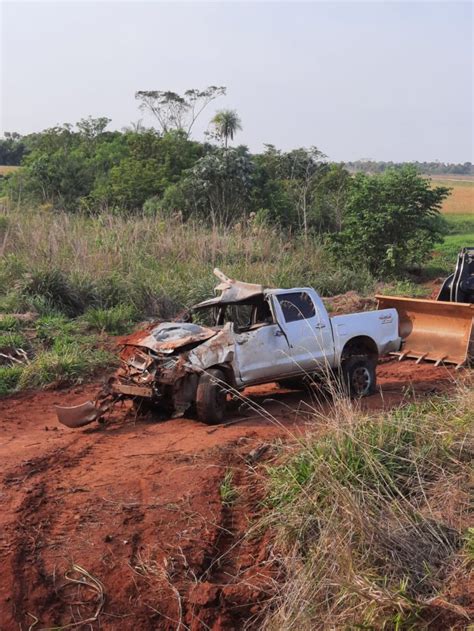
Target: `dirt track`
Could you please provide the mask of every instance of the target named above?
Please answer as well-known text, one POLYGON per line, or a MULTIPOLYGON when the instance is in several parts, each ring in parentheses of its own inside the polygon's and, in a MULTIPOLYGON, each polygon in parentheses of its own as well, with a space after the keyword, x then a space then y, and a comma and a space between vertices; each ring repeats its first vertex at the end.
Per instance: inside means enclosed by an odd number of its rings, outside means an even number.
MULTIPOLYGON (((73 628, 130 629, 177 629, 217 629, 241 629, 243 622, 258 624, 258 615, 279 571, 272 557, 272 540, 268 537, 244 537, 259 516, 261 492, 261 464, 272 455, 269 448, 258 461, 253 450, 279 437, 290 438, 315 426, 307 412, 309 400, 303 393, 278 390, 275 385, 249 389, 248 396, 271 413, 276 421, 234 408, 230 418, 244 420, 231 426, 212 428, 189 418, 154 423, 152 419, 136 422, 126 410, 117 410, 111 423, 104 429, 96 425, 73 431, 57 424, 52 404, 76 404, 93 395, 99 386, 93 384, 72 390, 29 393, 0 400, 0 453, 2 465, 0 495, 0 627, 1 631, 68 625, 99 616, 90 625, 78 625, 73 628), (239 494, 231 507, 222 504, 219 488, 227 470, 233 471, 233 485, 239 494), (89 574, 77 570, 65 576, 75 563, 89 574)), ((391 361, 378 367, 381 393, 364 400, 369 410, 399 404, 411 386, 419 394, 449 388, 454 371, 433 365, 391 361)))

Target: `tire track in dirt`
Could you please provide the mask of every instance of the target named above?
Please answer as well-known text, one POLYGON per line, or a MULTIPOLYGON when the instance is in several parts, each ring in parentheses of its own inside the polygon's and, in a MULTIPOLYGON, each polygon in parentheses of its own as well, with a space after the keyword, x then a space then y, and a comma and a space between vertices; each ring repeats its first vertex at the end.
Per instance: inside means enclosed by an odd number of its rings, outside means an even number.
POLYGON ((253 534, 252 529, 260 515, 263 496, 263 488, 256 471, 245 462, 245 453, 224 449, 221 459, 223 476, 228 469, 233 471, 232 485, 237 496, 234 502, 222 503, 220 522, 217 526, 217 535, 210 552, 206 555, 197 582, 191 586, 185 600, 185 622, 191 631, 198 631, 205 628, 235 630, 241 629, 245 623, 247 628, 257 628, 261 610, 259 603, 266 599, 271 591, 275 567, 268 563, 267 541, 253 534))
POLYGON ((51 612, 57 597, 54 580, 45 568, 41 552, 46 544, 47 533, 51 527, 58 512, 51 504, 57 501, 50 483, 57 481, 56 474, 79 465, 92 451, 97 441, 73 452, 78 444, 76 440, 72 440, 66 445, 56 448, 45 454, 24 461, 18 466, 8 471, 3 478, 4 485, 12 494, 22 493, 24 497, 15 512, 15 519, 5 526, 2 536, 6 542, 7 548, 13 551, 10 566, 11 575, 15 578, 10 596, 12 617, 14 622, 21 627, 28 622, 27 600, 29 605, 34 604, 35 614, 41 614, 45 611, 51 612), (36 590, 41 591, 41 596, 35 599, 36 590))

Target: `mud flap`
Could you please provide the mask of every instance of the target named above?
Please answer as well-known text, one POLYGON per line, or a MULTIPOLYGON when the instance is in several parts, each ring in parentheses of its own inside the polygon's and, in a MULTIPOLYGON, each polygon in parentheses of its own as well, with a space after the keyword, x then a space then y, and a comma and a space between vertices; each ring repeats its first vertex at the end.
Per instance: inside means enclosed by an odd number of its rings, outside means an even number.
POLYGON ((379 308, 395 308, 399 316, 399 333, 404 343, 403 350, 399 354, 401 360, 405 357, 414 358, 420 361, 424 360, 433 361, 438 365, 442 363, 451 363, 461 367, 468 360, 471 354, 470 348, 473 342, 474 304, 448 302, 377 295, 379 308))
POLYGON ((91 423, 100 418, 104 412, 101 408, 97 408, 91 400, 90 400, 80 405, 69 407, 65 407, 55 406, 56 412, 59 422, 68 427, 73 428, 81 427, 91 423))

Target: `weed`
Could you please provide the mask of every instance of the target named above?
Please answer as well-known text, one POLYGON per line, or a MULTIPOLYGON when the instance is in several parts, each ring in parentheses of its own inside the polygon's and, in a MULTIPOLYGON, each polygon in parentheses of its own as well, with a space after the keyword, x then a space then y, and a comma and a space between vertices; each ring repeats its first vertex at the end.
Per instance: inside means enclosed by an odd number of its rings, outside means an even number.
POLYGON ((77 332, 78 334, 79 324, 77 321, 68 320, 65 316, 55 313, 57 314, 47 315, 43 316, 36 321, 36 333, 37 339, 44 343, 47 347, 51 347, 57 339, 72 339, 77 332))
POLYGON ((407 280, 401 280, 386 286, 384 286, 383 292, 385 295, 402 296, 410 297, 415 298, 422 298, 426 297, 430 293, 430 289, 407 280))
POLYGON ((84 306, 80 294, 64 273, 58 269, 52 268, 41 269, 41 268, 24 275, 22 279, 18 282, 23 294, 31 298, 39 298, 45 301, 53 308, 69 316, 77 316, 83 312, 84 306))
POLYGON ((9 315, 4 315, 6 316, 0 317, 0 331, 5 331, 9 332, 16 331, 20 328, 20 321, 13 316, 9 315))
POLYGON ((223 505, 228 506, 232 505, 238 497, 238 492, 234 485, 233 478, 233 472, 231 469, 227 469, 225 473, 222 481, 219 488, 220 495, 223 505))
POLYGON ((136 317, 134 306, 121 304, 107 309, 96 308, 88 310, 84 316, 84 320, 93 328, 99 331, 105 331, 112 334, 120 334, 126 332, 130 327, 136 317))
POLYGON ((13 392, 14 392, 18 385, 19 380, 23 371, 23 367, 19 366, 0 366, 0 396, 4 396, 13 392))
POLYGON ((8 332, 0 335, 0 350, 23 348, 24 349, 28 344, 27 340, 21 333, 15 332, 8 332))
POLYGON ((61 385, 75 383, 81 383, 86 377, 90 376, 100 368, 107 369, 114 365, 115 361, 114 357, 103 351, 90 351, 78 345, 70 345, 59 352, 55 350, 41 352, 23 369, 18 384, 20 389, 33 388, 41 388, 51 385, 61 385))

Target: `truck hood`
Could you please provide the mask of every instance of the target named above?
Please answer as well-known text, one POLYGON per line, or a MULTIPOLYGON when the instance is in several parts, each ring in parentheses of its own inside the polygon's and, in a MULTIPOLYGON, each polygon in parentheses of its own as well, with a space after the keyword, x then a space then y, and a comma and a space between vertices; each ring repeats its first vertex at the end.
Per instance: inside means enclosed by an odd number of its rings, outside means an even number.
POLYGON ((191 344, 205 341, 216 335, 218 331, 210 328, 191 323, 179 322, 165 322, 153 326, 147 330, 143 331, 124 337, 120 341, 121 344, 143 347, 154 351, 158 353, 171 353, 176 349, 191 344))

